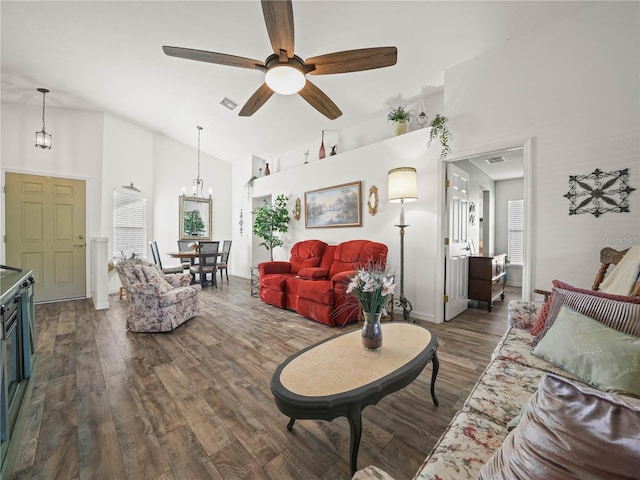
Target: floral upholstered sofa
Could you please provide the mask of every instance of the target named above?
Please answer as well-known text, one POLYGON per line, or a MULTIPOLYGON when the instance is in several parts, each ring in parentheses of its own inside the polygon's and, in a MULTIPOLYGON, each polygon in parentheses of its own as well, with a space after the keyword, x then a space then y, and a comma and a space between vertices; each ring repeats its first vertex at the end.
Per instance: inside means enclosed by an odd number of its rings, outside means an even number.
POLYGON ((200 285, 190 285, 192 276, 188 273, 169 274, 165 275, 158 266, 140 259, 128 259, 115 265, 118 274, 129 305, 127 321, 127 330, 135 332, 167 332, 176 328, 199 313, 199 297, 200 285))
MULTIPOLYGON (((640 479, 640 398, 640 373, 640 297, 610 295, 577 288, 555 281, 551 298, 543 305, 529 302, 513 301, 508 306, 508 329, 493 352, 490 363, 470 393, 462 409, 458 411, 415 475, 414 480, 493 479, 640 479)), ((394 478, 373 465, 354 474, 353 480, 373 479, 388 480, 394 478)))

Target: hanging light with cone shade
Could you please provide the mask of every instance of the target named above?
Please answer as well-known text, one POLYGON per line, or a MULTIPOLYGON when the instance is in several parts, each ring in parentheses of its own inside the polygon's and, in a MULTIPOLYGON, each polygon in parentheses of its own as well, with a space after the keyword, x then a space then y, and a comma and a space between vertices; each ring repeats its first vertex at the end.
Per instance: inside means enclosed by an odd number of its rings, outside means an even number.
POLYGON ((43 96, 42 107, 42 130, 35 132, 36 139, 35 146, 42 149, 51 149, 51 142, 52 136, 46 132, 45 127, 45 99, 46 93, 49 93, 49 90, 44 88, 38 88, 37 91, 41 92, 43 96))

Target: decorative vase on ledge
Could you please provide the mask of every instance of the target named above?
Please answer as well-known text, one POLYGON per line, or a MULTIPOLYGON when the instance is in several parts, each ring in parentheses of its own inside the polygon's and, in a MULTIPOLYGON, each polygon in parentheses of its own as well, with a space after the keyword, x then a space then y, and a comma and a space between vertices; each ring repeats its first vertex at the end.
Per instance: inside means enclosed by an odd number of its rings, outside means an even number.
POLYGON ((319 159, 324 159, 326 154, 325 150, 324 141, 324 130, 322 130, 322 135, 321 144, 319 152, 319 159))
POLYGON ((394 122, 393 123, 393 129, 394 133, 396 136, 401 135, 406 133, 408 128, 408 121, 396 121, 394 122))
POLYGON ((377 351, 381 349, 382 345, 382 333, 380 321, 382 313, 378 313, 372 314, 367 312, 363 312, 364 316, 364 324, 362 330, 362 342, 365 349, 372 351, 377 351))

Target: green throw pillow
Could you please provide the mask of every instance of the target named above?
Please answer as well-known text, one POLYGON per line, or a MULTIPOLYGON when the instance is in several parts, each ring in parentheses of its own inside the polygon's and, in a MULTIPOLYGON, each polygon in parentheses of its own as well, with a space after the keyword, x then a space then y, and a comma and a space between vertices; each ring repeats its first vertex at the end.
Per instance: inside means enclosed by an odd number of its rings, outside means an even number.
POLYGON ((566 306, 562 306, 554 323, 546 334, 532 351, 534 355, 558 366, 575 375, 583 381, 601 390, 629 394, 640 398, 640 338, 617 331, 566 306))

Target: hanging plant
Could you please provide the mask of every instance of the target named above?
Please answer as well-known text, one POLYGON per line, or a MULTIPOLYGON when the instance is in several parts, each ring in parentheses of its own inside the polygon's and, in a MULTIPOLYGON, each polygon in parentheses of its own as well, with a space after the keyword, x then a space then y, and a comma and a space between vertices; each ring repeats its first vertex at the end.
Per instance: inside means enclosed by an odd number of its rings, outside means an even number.
POLYGON ((254 182, 258 177, 254 175, 246 182, 245 187, 245 188, 249 190, 253 188, 254 182))
POLYGON ((440 159, 443 160, 448 156, 451 151, 449 143, 451 139, 451 134, 448 128, 447 121, 449 120, 444 116, 437 113, 429 125, 431 127, 428 145, 430 147, 433 140, 437 139, 440 141, 442 149, 440 155, 440 159))

